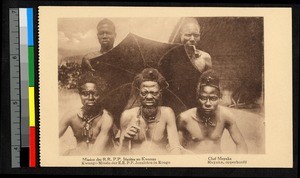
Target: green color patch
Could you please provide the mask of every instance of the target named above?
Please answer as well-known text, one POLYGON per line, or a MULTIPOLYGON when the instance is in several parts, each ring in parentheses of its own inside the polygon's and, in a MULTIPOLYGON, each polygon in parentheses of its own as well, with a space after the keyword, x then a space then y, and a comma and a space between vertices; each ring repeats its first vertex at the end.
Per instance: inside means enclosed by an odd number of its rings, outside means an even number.
POLYGON ((33 46, 29 46, 28 49, 28 65, 29 69, 28 67, 29 77, 29 85, 30 87, 34 87, 34 48, 33 46))

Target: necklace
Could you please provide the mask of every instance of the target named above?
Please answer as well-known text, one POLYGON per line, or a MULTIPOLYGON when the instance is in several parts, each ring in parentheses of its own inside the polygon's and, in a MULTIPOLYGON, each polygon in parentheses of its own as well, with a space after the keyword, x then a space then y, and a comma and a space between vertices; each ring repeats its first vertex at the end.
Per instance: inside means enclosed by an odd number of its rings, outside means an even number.
POLYGON ((93 134, 92 121, 102 115, 103 112, 99 112, 101 113, 96 114, 98 115, 87 117, 82 114, 80 118, 83 120, 84 124, 82 131, 82 136, 86 138, 86 142, 88 147, 89 145, 89 144, 92 138, 93 134))
POLYGON ((148 123, 158 122, 158 119, 160 114, 160 110, 158 108, 156 114, 153 116, 146 116, 148 117, 144 116, 143 109, 143 107, 141 106, 139 110, 138 117, 140 117, 140 116, 148 123))
POLYGON ((208 127, 208 125, 214 127, 216 126, 216 124, 212 122, 212 118, 211 117, 203 116, 202 117, 200 120, 200 122, 204 124, 205 127, 208 127))
POLYGON ((197 116, 197 120, 199 123, 199 121, 203 124, 204 124, 205 127, 212 126, 210 127, 215 127, 216 125, 212 120, 215 116, 215 114, 209 115, 208 116, 206 115, 200 114, 199 110, 197 108, 196 118, 197 116))

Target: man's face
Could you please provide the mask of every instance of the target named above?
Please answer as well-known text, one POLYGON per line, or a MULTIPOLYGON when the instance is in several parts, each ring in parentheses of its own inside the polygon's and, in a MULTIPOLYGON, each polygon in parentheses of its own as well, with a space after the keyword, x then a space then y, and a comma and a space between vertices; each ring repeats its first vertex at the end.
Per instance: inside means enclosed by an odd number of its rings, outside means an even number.
POLYGON ((99 95, 99 91, 97 89, 96 85, 93 83, 87 83, 81 86, 81 90, 79 94, 80 94, 81 100, 83 105, 86 106, 91 107, 96 105, 97 104, 100 97, 99 95))
POLYGON ((140 88, 140 93, 141 103, 143 107, 157 107, 161 96, 161 91, 159 86, 157 82, 149 81, 144 81, 146 82, 142 82, 140 88))
POLYGON ((198 25, 194 23, 189 23, 185 25, 181 31, 181 42, 182 44, 191 45, 197 45, 197 44, 200 40, 200 30, 198 25))
POLYGON ((219 100, 219 90, 214 87, 210 86, 203 86, 205 87, 201 87, 198 99, 198 104, 199 109, 207 115, 212 114, 217 108, 219 100))
POLYGON ((113 27, 112 26, 107 24, 104 24, 98 27, 98 35, 97 33, 98 40, 101 46, 104 47, 111 47, 112 49, 115 40, 116 34, 113 27))

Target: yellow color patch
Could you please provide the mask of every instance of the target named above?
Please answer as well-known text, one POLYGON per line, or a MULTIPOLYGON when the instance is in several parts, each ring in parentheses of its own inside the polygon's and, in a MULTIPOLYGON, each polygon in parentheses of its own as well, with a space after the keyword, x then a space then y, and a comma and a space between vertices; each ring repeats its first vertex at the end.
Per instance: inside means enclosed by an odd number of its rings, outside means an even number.
POLYGON ((34 87, 29 87, 29 125, 30 127, 34 127, 35 125, 35 107, 34 92, 34 87))

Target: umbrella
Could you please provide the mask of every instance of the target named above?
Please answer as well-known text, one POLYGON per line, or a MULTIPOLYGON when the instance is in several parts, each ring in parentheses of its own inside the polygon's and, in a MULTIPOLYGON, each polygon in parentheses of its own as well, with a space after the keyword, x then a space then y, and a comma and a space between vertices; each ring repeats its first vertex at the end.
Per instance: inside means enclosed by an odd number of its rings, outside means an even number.
POLYGON ((95 71, 95 75, 102 77, 108 84, 108 91, 102 101, 105 108, 110 111, 115 119, 117 127, 119 124, 119 119, 121 114, 127 105, 130 98, 131 86, 135 76, 147 67, 152 67, 158 69, 166 78, 170 85, 168 89, 163 94, 163 101, 162 105, 169 106, 178 114, 194 104, 196 83, 193 78, 198 78, 197 71, 190 62, 183 45, 177 44, 172 44, 159 42, 143 38, 131 33, 129 33, 123 41, 110 51, 98 57, 91 59, 90 62, 95 71))
POLYGON ((181 45, 171 50, 160 60, 158 65, 161 72, 164 77, 165 77, 169 84, 168 91, 170 91, 163 96, 163 101, 164 105, 170 106, 174 110, 176 115, 182 112, 182 107, 175 102, 174 103, 174 99, 179 99, 184 105, 185 109, 191 108, 196 106, 196 89, 198 80, 200 73, 192 64, 186 52, 184 45, 181 45), (174 98, 175 95, 178 98, 174 98))

